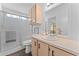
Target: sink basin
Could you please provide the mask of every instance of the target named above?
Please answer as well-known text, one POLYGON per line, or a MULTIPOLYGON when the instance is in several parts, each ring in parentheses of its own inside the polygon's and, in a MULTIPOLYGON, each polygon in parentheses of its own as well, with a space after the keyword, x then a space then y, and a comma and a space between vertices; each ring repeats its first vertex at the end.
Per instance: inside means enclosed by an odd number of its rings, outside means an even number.
POLYGON ((49 36, 48 35, 47 40, 57 40, 56 37, 57 36, 49 36))
POLYGON ((42 36, 42 39, 53 41, 51 40, 58 40, 56 38, 56 34, 55 36, 53 35, 44 35, 46 36, 42 36))

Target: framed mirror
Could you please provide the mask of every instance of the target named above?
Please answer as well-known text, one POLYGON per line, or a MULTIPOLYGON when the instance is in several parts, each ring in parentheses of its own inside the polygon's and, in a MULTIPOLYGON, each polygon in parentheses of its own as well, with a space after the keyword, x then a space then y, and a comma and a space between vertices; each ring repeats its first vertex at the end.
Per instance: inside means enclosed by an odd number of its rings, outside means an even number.
POLYGON ((48 32, 50 34, 56 34, 56 17, 50 17, 48 20, 48 29, 49 27, 48 32))

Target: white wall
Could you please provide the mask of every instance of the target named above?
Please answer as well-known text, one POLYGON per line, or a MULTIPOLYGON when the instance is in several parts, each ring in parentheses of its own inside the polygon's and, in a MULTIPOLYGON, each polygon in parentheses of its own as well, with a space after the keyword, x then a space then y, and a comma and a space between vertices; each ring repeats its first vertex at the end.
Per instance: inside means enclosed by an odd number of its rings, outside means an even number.
POLYGON ((69 36, 76 40, 79 40, 79 3, 72 3, 74 4, 69 4, 70 7, 69 12, 69 18, 68 16, 69 20, 69 22, 70 26, 69 24, 70 31, 69 29, 70 33, 69 31, 69 36))
POLYGON ((0 10, 2 10, 2 4, 0 2, 0 10))
POLYGON ((45 24, 46 20, 47 20, 45 11, 46 5, 46 3, 41 3, 42 9, 42 18, 43 16, 42 21, 40 28, 40 32, 43 33, 45 32, 45 24))
POLYGON ((55 15, 56 19, 57 27, 59 27, 61 29, 62 33, 63 34, 71 38, 71 39, 78 40, 79 40, 79 26, 78 28, 79 24, 79 4, 73 4, 75 3, 70 4, 66 3, 68 4, 62 4, 54 8, 47 12, 46 11, 46 16, 47 18, 54 17, 55 15))
POLYGON ((0 52, 1 50, 1 34, 2 28, 1 30, 2 23, 2 19, 1 21, 2 17, 2 12, 0 10, 0 52))

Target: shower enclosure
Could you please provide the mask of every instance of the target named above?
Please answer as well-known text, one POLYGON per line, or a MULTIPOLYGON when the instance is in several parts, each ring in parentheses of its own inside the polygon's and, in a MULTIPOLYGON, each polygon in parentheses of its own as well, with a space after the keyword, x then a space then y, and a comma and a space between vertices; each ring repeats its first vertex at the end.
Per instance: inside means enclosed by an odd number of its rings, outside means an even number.
POLYGON ((16 14, 12 11, 6 8, 8 11, 6 11, 3 7, 3 10, 0 10, 0 53, 2 53, 6 51, 10 51, 8 50, 13 49, 19 46, 23 47, 22 46, 22 41, 25 40, 26 36, 26 21, 27 23, 26 17, 22 16, 18 14, 16 14), (10 12, 9 13, 9 11, 10 11, 10 12))

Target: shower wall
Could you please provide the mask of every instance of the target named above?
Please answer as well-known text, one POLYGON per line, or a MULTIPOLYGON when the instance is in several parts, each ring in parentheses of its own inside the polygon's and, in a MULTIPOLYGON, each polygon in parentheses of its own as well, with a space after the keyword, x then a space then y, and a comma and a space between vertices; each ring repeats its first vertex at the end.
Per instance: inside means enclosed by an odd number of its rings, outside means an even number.
POLYGON ((15 11, 12 11, 10 9, 6 8, 3 7, 3 9, 2 10, 0 10, 0 56, 2 52, 5 55, 8 53, 8 54, 13 52, 6 52, 6 51, 8 51, 13 49, 14 50, 14 48, 17 48, 19 45, 21 48, 24 48, 22 47, 22 41, 24 41, 26 37, 25 36, 26 36, 26 26, 25 26, 27 21, 26 19, 22 19, 22 17, 26 17, 17 12, 17 13, 15 11), (16 18, 16 17, 9 17, 9 14, 12 14, 12 15, 18 15, 19 16, 19 18, 16 18), (6 54, 4 52, 6 52, 6 54), (22 16, 20 17, 20 16, 22 16), (8 10, 8 11, 7 11, 8 10))
POLYGON ((2 43, 1 45, 2 41, 1 38, 3 37, 1 36, 2 30, 2 16, 3 14, 0 10, 0 51, 1 53, 2 43))

